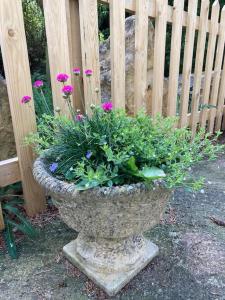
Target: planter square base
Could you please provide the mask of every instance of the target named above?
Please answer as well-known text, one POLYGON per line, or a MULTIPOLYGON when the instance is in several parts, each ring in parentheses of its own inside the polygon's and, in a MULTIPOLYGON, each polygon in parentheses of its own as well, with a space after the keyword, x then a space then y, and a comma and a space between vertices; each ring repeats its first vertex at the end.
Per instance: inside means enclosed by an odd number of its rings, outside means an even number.
POLYGON ((86 262, 77 251, 76 239, 65 246, 64 245, 63 251, 67 259, 73 264, 77 267, 108 294, 109 296, 113 296, 119 291, 152 260, 158 254, 159 250, 157 246, 148 240, 146 240, 146 245, 145 250, 135 264, 136 265, 124 266, 124 272, 122 267, 119 271, 108 272, 110 270, 90 266, 90 264, 86 262))

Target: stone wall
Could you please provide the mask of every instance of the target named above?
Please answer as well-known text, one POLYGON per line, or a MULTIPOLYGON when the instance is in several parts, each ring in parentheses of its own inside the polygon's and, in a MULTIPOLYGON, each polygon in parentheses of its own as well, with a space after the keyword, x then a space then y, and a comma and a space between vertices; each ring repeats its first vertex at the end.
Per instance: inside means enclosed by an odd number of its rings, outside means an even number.
POLYGON ((0 76, 0 161, 5 159, 12 158, 16 156, 16 149, 12 124, 11 116, 8 98, 7 88, 5 80, 0 76))

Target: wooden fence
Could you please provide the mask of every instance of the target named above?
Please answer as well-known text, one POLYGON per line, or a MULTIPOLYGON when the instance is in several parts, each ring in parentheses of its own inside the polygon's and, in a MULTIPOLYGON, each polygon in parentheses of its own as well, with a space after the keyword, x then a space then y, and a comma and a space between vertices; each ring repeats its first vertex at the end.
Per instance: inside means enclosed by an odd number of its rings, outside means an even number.
MULTIPOLYGON (((153 19, 155 27, 153 79, 151 109, 153 116, 161 112, 166 104, 166 115, 171 116, 179 115, 179 126, 190 126, 194 136, 198 126, 207 126, 210 133, 220 129, 224 113, 225 85, 225 67, 223 67, 225 36, 225 9, 221 9, 218 1, 215 1, 211 9, 211 18, 209 19, 210 4, 208 0, 201 0, 200 15, 197 15, 198 0, 189 0, 188 12, 184 10, 184 0, 174 0, 173 7, 168 5, 167 0, 102 0, 101 3, 109 4, 110 10, 110 29, 112 89, 112 101, 116 107, 125 108, 125 10, 136 15, 135 32, 135 71, 134 80, 135 102, 135 112, 144 106, 147 86, 148 19, 153 19), (170 62, 168 86, 168 96, 165 103, 163 96, 166 40, 169 23, 172 28, 170 62), (181 41, 185 30, 185 44, 182 65, 182 91, 178 100, 178 82, 181 59, 181 41), (195 60, 193 90, 190 94, 190 79, 194 56, 195 60), (211 104, 210 108, 201 111, 199 107, 200 101, 202 105, 211 104), (197 36, 197 48, 196 52, 194 45, 197 36), (179 100, 180 110, 176 111, 179 100), (204 79, 202 87, 202 75, 204 71, 204 79)), ((32 95, 32 89, 22 9, 21 0, 0 0, 0 43, 2 52, 7 83, 18 157, 0 163, 0 187, 22 180, 27 212, 30 216, 43 210, 45 206, 44 194, 34 181, 32 174, 32 165, 33 157, 30 148, 24 145, 23 141, 28 132, 36 130, 36 124, 33 103, 32 109, 19 105, 19 100, 24 94, 32 95)), ((62 98, 59 87, 55 80, 57 73, 62 72, 70 74, 73 67, 93 69, 93 76, 89 78, 83 76, 84 97, 87 110, 91 103, 101 103, 99 49, 99 38, 97 4, 97 0, 56 0, 53 5, 52 0, 43 0, 44 8, 54 107, 60 107, 63 113, 68 114, 67 108, 62 98)), ((79 94, 76 88, 73 97, 73 104, 75 108, 82 108, 79 94)), ((73 75, 70 83, 75 84, 73 75)))

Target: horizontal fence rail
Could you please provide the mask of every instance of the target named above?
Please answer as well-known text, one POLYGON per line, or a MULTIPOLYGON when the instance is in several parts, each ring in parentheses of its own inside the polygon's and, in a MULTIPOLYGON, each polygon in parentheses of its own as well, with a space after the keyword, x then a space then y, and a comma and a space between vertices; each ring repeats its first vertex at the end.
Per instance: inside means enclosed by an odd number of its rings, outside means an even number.
MULTIPOLYGON (((125 11, 135 16, 134 90, 134 113, 144 108, 154 116, 158 113, 162 113, 166 116, 179 116, 178 126, 190 126, 193 136, 200 126, 205 127, 211 133, 225 128, 225 120, 224 116, 225 82, 224 48, 225 42, 225 8, 221 9, 218 0, 210 7, 209 0, 201 0, 200 15, 197 14, 198 0, 188 0, 188 10, 184 11, 184 0, 174 0, 173 6, 168 5, 168 0, 56 0, 52 6, 52 0, 43 0, 54 108, 60 108, 63 114, 68 115, 68 109, 61 95, 60 89, 55 79, 58 73, 64 72, 70 74, 70 84, 77 85, 76 79, 71 72, 74 67, 93 70, 93 76, 89 77, 84 76, 80 79, 81 93, 75 87, 72 99, 73 108, 89 112, 91 103, 101 104, 98 13, 97 6, 99 2, 109 6, 110 14, 110 49, 111 71, 111 90, 112 100, 116 108, 126 108, 126 68, 125 11), (154 38, 153 76, 151 90, 151 102, 147 96, 148 84, 147 78, 148 58, 148 25, 151 20, 155 26, 154 38), (166 80, 164 76, 165 66, 165 53, 169 42, 170 49, 169 76, 166 80), (170 27, 171 41, 166 40, 170 27), (164 90, 167 84, 167 92, 165 96, 164 90), (211 10, 211 16, 209 20, 209 10, 211 10), (200 105, 206 108, 200 110, 200 105), (184 49, 181 47, 184 40, 184 49), (82 101, 84 96, 84 108, 82 101)), ((35 182, 32 176, 33 155, 30 147, 24 145, 24 137, 30 132, 36 132, 36 123, 33 102, 30 107, 23 107, 18 103, 22 96, 27 94, 32 95, 32 89, 22 9, 22 0, 0 0, 0 43, 2 52, 17 150, 17 157, 0 163, 0 187, 22 180, 27 212, 32 215, 45 209, 45 199, 43 191, 35 182)), ((0 228, 3 227, 0 210, 0 228)))
POLYGON ((0 161, 0 187, 5 187, 11 184, 21 181, 21 176, 18 159, 16 156, 16 158, 8 159, 9 160, 0 161))

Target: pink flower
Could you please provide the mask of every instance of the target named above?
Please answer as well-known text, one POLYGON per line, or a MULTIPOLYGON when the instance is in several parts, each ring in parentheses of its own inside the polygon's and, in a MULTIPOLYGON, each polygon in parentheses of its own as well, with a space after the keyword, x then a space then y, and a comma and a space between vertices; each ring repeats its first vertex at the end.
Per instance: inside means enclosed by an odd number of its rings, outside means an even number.
POLYGON ((93 72, 91 69, 86 69, 85 72, 86 76, 88 77, 92 76, 93 72))
POLYGON ((76 76, 80 75, 81 70, 79 69, 81 68, 75 68, 74 67, 73 72, 76 76))
POLYGON ((73 87, 71 85, 67 85, 62 88, 62 92, 67 96, 71 95, 73 91, 73 87))
POLYGON ((31 101, 31 97, 29 96, 24 96, 20 101, 21 104, 25 104, 30 102, 31 101))
POLYGON ((57 81, 62 82, 63 82, 63 83, 67 81, 69 77, 67 74, 61 73, 57 75, 57 81))
POLYGON ((43 86, 44 84, 42 80, 39 80, 35 81, 33 86, 36 88, 39 88, 43 86))
POLYGON ((85 117, 81 114, 77 114, 79 115, 76 115, 76 121, 81 122, 84 118, 85 117))
POLYGON ((102 104, 102 108, 105 112, 109 112, 113 109, 113 105, 112 102, 106 102, 102 104))

